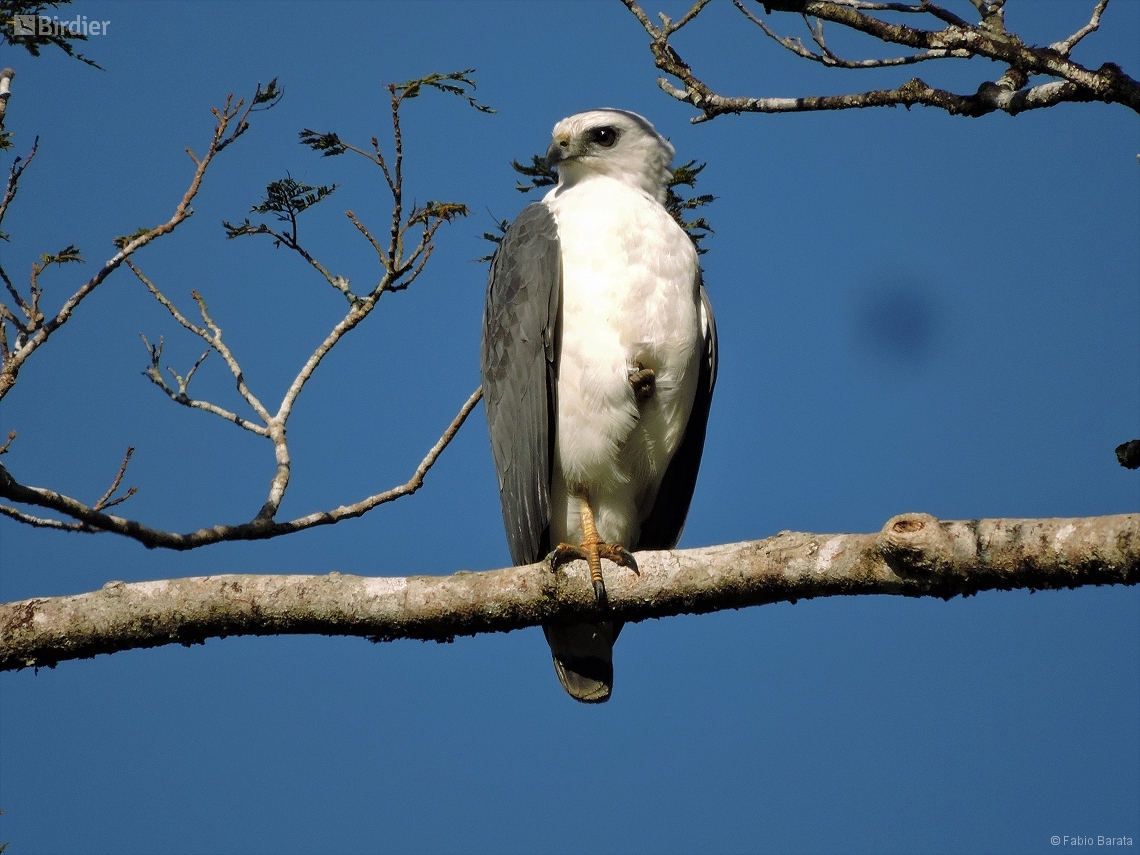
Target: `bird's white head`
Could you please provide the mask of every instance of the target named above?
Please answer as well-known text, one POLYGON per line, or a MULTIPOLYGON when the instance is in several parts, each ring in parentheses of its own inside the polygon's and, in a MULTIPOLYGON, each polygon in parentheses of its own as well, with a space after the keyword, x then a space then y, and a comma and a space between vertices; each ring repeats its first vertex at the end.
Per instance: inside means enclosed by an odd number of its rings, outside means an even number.
POLYGON ((605 175, 641 189, 664 203, 666 185, 671 176, 671 164, 674 152, 672 145, 656 131, 652 124, 640 115, 628 111, 606 108, 572 115, 558 122, 553 129, 553 139, 547 154, 547 165, 558 170, 560 186, 569 186, 592 175, 605 175))

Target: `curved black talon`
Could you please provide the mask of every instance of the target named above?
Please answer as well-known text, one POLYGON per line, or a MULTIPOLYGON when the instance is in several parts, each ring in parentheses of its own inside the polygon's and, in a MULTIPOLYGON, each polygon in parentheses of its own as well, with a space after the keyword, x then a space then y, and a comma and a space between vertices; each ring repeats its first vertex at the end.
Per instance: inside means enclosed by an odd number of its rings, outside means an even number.
POLYGON ((607 601, 607 596, 604 584, 601 580, 593 581, 593 589, 596 601, 600 605, 605 605, 607 601))
POLYGON ((615 563, 624 566, 633 571, 636 575, 640 575, 639 569, 632 553, 623 547, 613 545, 612 549, 613 555, 606 555, 615 563))
POLYGON ((546 560, 552 572, 556 572, 564 565, 576 560, 589 560, 584 550, 566 543, 560 543, 547 555, 546 560))

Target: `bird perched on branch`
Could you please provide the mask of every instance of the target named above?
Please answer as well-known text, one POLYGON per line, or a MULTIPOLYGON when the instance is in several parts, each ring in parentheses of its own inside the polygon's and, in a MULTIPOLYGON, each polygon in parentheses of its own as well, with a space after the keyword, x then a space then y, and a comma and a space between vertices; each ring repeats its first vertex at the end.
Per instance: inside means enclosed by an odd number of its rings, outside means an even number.
MULTIPOLYGON (((599 608, 606 606, 602 558, 637 572, 631 550, 672 548, 680 537, 696 481, 717 368, 716 330, 693 242, 664 205, 674 149, 645 118, 625 110, 601 109, 570 116, 556 124, 546 161, 558 174, 558 184, 541 201, 525 208, 504 235, 491 266, 484 319, 481 361, 485 405, 510 551, 515 564, 534 563, 549 554, 553 571, 571 559, 586 559, 599 608)), ((613 685, 612 649, 622 623, 602 620, 596 623, 544 626, 559 680, 569 694, 583 703, 607 701, 613 685)))

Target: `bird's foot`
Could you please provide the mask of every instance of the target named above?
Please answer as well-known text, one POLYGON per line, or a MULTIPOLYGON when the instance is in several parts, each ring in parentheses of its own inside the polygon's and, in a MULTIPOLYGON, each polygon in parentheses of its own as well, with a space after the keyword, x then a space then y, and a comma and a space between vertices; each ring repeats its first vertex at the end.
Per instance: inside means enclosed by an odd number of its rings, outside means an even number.
POLYGON ((629 381, 634 390, 635 399, 639 405, 644 404, 652 398, 656 391, 656 379, 654 369, 647 368, 640 362, 634 362, 636 370, 629 374, 629 381))
POLYGON ((585 541, 580 547, 560 542, 547 558, 551 569, 554 573, 564 565, 575 560, 585 560, 589 566, 592 585, 596 600, 600 606, 606 602, 606 592, 599 562, 603 557, 614 563, 631 569, 635 574, 639 574, 639 570, 632 554, 622 546, 605 543, 599 539, 585 541))

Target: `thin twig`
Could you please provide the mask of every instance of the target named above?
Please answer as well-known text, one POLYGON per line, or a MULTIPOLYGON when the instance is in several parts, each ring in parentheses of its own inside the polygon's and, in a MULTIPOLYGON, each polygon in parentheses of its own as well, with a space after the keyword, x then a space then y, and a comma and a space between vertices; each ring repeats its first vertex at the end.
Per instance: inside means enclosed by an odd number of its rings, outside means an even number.
POLYGON ((390 272, 388 259, 385 251, 371 233, 356 217, 353 211, 349 210, 346 215, 359 232, 365 237, 376 252, 379 260, 386 272, 390 272))
POLYGON ((121 503, 132 496, 137 492, 137 487, 131 487, 124 496, 111 500, 112 495, 118 490, 135 449, 134 447, 128 447, 114 480, 103 496, 93 505, 93 510, 100 511, 121 503))
POLYGON ((64 522, 49 518, 43 518, 30 515, 11 507, 0 505, 0 514, 19 522, 33 527, 48 528, 59 530, 75 532, 93 531, 80 522, 64 522))
POLYGON ((38 150, 39 136, 34 139, 33 145, 27 157, 22 159, 17 156, 11 165, 3 196, 0 200, 0 224, 2 224, 10 204, 18 192, 18 183, 21 176, 34 159, 38 150))
MULTIPOLYGON (((0 266, 0 277, 3 281, 7 290, 14 300, 18 308, 25 317, 30 319, 32 310, 30 306, 23 298, 14 285, 2 266, 0 266)), ((4 305, 5 318, 10 320, 22 329, 24 329, 4 305)), ((0 306, 4 306, 1 302, 0 306)))
POLYGON ((808 25, 814 41, 820 46, 823 53, 817 54, 807 49, 800 40, 792 37, 781 37, 769 28, 763 20, 758 18, 738 0, 733 0, 734 5, 753 23, 759 27, 769 37, 785 48, 801 57, 831 67, 846 69, 862 69, 892 67, 951 57, 958 58, 969 58, 970 54, 963 50, 951 52, 943 50, 925 51, 912 55, 890 58, 852 61, 843 59, 834 54, 824 43, 822 32, 822 22, 819 22, 818 30, 808 25))
POLYGON ((311 514, 286 522, 278 522, 259 516, 250 522, 236 525, 219 525, 183 534, 154 529, 138 522, 98 511, 68 496, 43 488, 25 486, 17 482, 4 466, 0 463, 0 497, 18 503, 51 509, 77 520, 81 525, 76 531, 116 533, 136 540, 147 546, 183 551, 219 542, 267 539, 360 516, 381 505, 418 491, 422 485, 426 475, 455 436, 482 396, 481 387, 468 398, 443 434, 432 447, 408 480, 401 485, 368 497, 354 504, 311 514))
MULTIPOLYGON (((266 425, 271 417, 266 409, 248 387, 240 365, 222 338, 222 331, 209 317, 204 300, 195 290, 191 292, 206 323, 204 328, 190 321, 140 269, 129 260, 123 261, 160 304, 165 307, 179 324, 201 338, 215 351, 221 355, 235 380, 239 392, 266 425)), ((165 385, 160 373, 148 370, 147 375, 176 401, 214 413, 260 435, 267 436, 268 432, 262 427, 243 419, 224 409, 211 404, 186 398, 186 388, 193 371, 187 377, 184 384, 175 374, 181 389, 177 395, 165 385)), ((147 342, 152 358, 152 369, 157 369, 156 357, 161 355, 161 344, 156 353, 147 342)))
POLYGON ((119 251, 92 277, 75 291, 63 304, 55 316, 38 327, 22 347, 11 353, 0 371, 0 400, 4 397, 16 382, 18 373, 24 362, 60 327, 67 322, 79 304, 113 272, 136 252, 154 240, 172 232, 192 214, 191 205, 199 190, 207 169, 215 156, 244 132, 248 126, 246 118, 262 96, 264 91, 260 87, 236 126, 231 127, 244 101, 240 100, 234 106, 232 95, 227 98, 224 110, 212 109, 217 121, 213 136, 205 155, 200 159, 187 189, 169 220, 156 226, 121 240, 119 251))
POLYGON ((1099 27, 1101 17, 1108 4, 1109 0, 1099 0, 1095 7, 1088 23, 1079 30, 1064 40, 1054 43, 1050 47, 1065 57, 1069 56, 1076 45, 1088 35, 1096 31, 1099 27))
POLYGON ((659 13, 659 17, 662 22, 664 34, 669 35, 681 29, 700 13, 703 9, 712 0, 697 0, 686 12, 683 16, 674 23, 670 18, 663 13, 659 13))
POLYGON ((187 390, 191 378, 210 351, 206 351, 195 363, 191 370, 183 377, 168 367, 178 386, 178 391, 171 388, 166 382, 161 373, 161 359, 163 344, 161 337, 158 346, 151 345, 145 335, 140 334, 151 360, 151 366, 142 373, 174 401, 182 405, 214 414, 247 430, 260 436, 269 437, 269 430, 263 425, 257 424, 213 403, 189 397, 187 390))
POLYGON ((235 380, 237 389, 241 395, 267 425, 272 418, 265 407, 249 388, 244 378, 244 372, 236 358, 223 340, 222 330, 213 320, 210 316, 204 299, 196 290, 192 290, 191 295, 197 304, 204 322, 210 331, 210 336, 206 339, 214 349, 223 358, 235 380))

